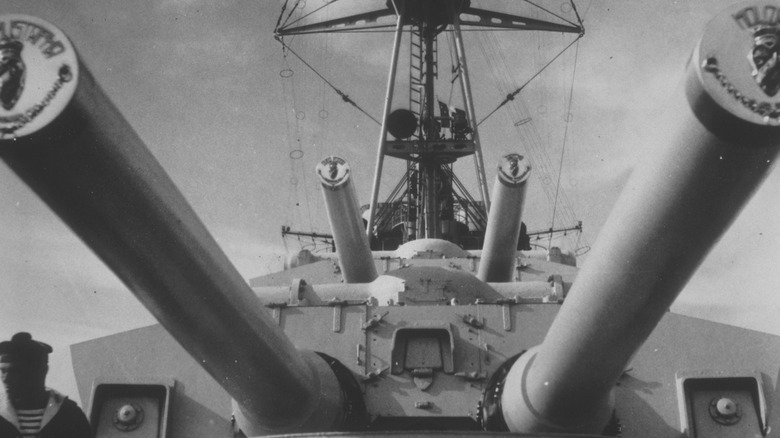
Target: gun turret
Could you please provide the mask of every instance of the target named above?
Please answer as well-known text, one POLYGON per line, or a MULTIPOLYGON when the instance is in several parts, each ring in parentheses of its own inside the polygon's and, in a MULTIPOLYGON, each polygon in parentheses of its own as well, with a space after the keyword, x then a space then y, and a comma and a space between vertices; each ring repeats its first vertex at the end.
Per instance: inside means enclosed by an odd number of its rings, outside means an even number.
POLYGON ((341 269, 344 280, 348 283, 368 283, 375 280, 378 276, 361 216, 355 192, 351 182, 350 167, 343 159, 336 157, 328 157, 316 166, 316 171, 323 189, 323 193, 341 269))
MULTIPOLYGON (((501 408, 511 431, 536 432, 560 431, 594 433, 603 430, 612 412, 610 397, 616 381, 702 261, 764 177, 776 157, 780 140, 780 104, 778 66, 761 59, 767 48, 757 34, 768 30, 759 26, 760 14, 743 6, 727 11, 709 24, 688 65, 684 82, 684 94, 669 113, 669 124, 658 128, 665 150, 640 163, 600 234, 598 243, 581 270, 567 298, 541 345, 525 353, 513 366, 506 379, 501 408), (751 78, 751 63, 757 66, 751 78)), ((777 27, 769 27, 775 45, 778 39, 777 27)))
POLYGON ((308 430, 333 430, 344 416, 342 392, 332 370, 324 359, 311 352, 299 352, 265 312, 256 296, 222 252, 164 170, 92 78, 64 34, 48 22, 29 16, 5 15, 0 21, 15 23, 8 28, 34 27, 36 37, 9 45, 10 55, 32 51, 25 65, 18 56, 12 74, 28 79, 3 83, 2 106, 13 115, 4 117, 0 137, 0 157, 49 205, 114 272, 158 320, 215 380, 220 383, 238 404, 237 421, 248 435, 308 430))
MULTIPOLYGON (((150 414, 140 427, 171 424, 172 436, 224 436, 353 432, 389 436, 402 434, 464 436, 508 430, 531 436, 680 436, 710 436, 715 428, 733 436, 771 436, 763 387, 778 383, 762 377, 767 372, 776 373, 780 340, 759 336, 734 347, 728 366, 752 363, 742 359, 764 348, 755 376, 700 374, 721 352, 704 345, 690 358, 656 352, 655 346, 674 343, 675 352, 712 335, 715 323, 695 324, 678 315, 663 314, 768 171, 780 145, 780 85, 778 8, 731 9, 711 24, 686 70, 685 91, 658 132, 665 151, 642 161, 571 289, 574 267, 548 260, 530 260, 523 282, 512 282, 528 168, 519 155, 507 155, 500 166, 479 273, 475 255, 443 239, 417 239, 391 251, 370 254, 347 163, 332 156, 318 166, 345 284, 333 273, 330 254, 319 261, 258 279, 257 297, 225 256, 155 158, 99 88, 64 35, 46 21, 18 15, 0 16, 0 29, 14 29, 0 39, 0 156, 106 263, 168 331, 144 329, 87 342, 75 348, 77 364, 106 362, 93 368, 78 367, 81 393, 102 386, 111 397, 92 394, 92 415, 110 434, 142 435, 141 428, 125 433, 132 424, 115 421, 130 403, 153 376, 164 375, 164 397, 143 406, 150 414), (645 367, 613 389, 634 358, 645 367), (129 383, 115 375, 102 385, 96 377, 117 368, 134 379, 129 383), (669 337, 691 327, 696 331, 687 345, 669 337), (654 394, 637 394, 635 385, 653 382, 654 394), (675 373, 693 371, 696 378, 675 381, 675 373), (713 400, 712 388, 724 388, 740 397, 720 393, 713 400), (168 333, 186 350, 161 348, 174 346, 168 333), (188 353, 208 375, 189 363, 188 353), (234 399, 233 423, 229 399, 234 399), (215 388, 209 374, 224 390, 215 388)), ((473 8, 472 24, 511 24, 527 30, 542 24, 473 8)), ((438 162, 427 176, 427 200, 435 211, 436 175, 450 177, 438 162)), ((419 13, 410 21, 427 34, 447 30, 419 13)), ((371 26, 386 14, 381 11, 346 17, 371 26)), ((404 144, 412 151, 438 143, 416 138, 404 144)), ((718 330, 741 343, 746 330, 718 330)), ((771 414, 777 410, 778 391, 767 397, 771 414)), ((419 3, 439 7, 448 2, 438 0, 419 3)))
POLYGON ((517 254, 517 245, 521 229, 521 216, 524 200, 527 180, 530 173, 530 167, 524 157, 518 154, 510 154, 502 157, 498 169, 493 191, 493 199, 489 213, 478 278, 486 282, 511 282, 514 278, 514 271, 517 254))

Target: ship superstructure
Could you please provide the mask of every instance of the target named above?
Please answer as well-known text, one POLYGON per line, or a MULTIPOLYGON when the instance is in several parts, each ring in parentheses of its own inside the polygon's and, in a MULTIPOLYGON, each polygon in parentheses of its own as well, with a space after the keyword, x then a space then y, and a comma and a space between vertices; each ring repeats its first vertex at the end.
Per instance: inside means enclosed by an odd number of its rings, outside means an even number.
MULTIPOLYGON (((291 19, 293 13, 283 8, 275 36, 287 49, 296 54, 287 42, 299 38, 335 33, 393 32, 394 37, 377 150, 370 202, 363 213, 372 249, 388 251, 415 239, 444 239, 466 249, 481 249, 485 236, 490 198, 468 65, 463 34, 471 30, 567 33, 580 37, 585 33, 581 23, 568 21, 554 15, 552 21, 472 7, 470 1, 432 1, 387 1, 383 8, 318 22, 291 19), (386 157, 406 161, 406 169, 384 202, 379 201, 379 189, 386 157), (455 160, 473 158, 477 185, 475 197, 454 171, 455 160), (452 65, 440 66, 441 39, 450 39, 452 65), (456 89, 460 99, 438 97, 436 86, 445 84, 456 89), (402 44, 408 46, 408 59, 400 56, 402 44), (409 88, 400 91, 396 87, 409 88)), ((531 250, 524 224, 523 230, 516 249, 531 250)), ((310 235, 284 228, 283 235, 310 235)), ((345 100, 356 106, 344 91, 336 90, 345 100)), ((514 98, 519 89, 509 95, 499 106, 514 98)), ((581 224, 571 224, 571 231, 581 230, 581 224)))

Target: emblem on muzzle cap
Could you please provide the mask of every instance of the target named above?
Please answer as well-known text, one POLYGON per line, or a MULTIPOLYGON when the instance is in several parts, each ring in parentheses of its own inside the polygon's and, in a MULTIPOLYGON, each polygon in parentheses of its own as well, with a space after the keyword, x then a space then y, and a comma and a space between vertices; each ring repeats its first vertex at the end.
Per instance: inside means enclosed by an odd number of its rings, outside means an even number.
POLYGON ((498 177, 506 184, 513 185, 517 185, 527 180, 530 174, 531 168, 526 159, 521 155, 514 153, 502 156, 498 166, 498 177))
POLYGON ((689 76, 686 87, 688 99, 697 115, 712 130, 731 132, 730 137, 739 137, 745 135, 760 135, 753 131, 750 124, 780 126, 780 4, 776 1, 759 1, 753 0, 733 6, 715 17, 707 26, 703 36, 694 52, 693 61, 698 74, 689 76), (734 131, 744 125, 745 133, 734 131))
POLYGON ((25 136, 36 132, 47 125, 60 115, 75 93, 78 75, 78 60, 72 45, 62 31, 46 21, 34 17, 23 15, 0 15, 0 140, 25 136))
POLYGON ((25 66, 20 55, 24 45, 19 41, 13 40, 0 40, 0 106, 6 110, 10 110, 15 106, 24 87, 25 71, 25 66))
POLYGON ((346 161, 338 157, 332 156, 324 159, 316 166, 316 172, 319 177, 321 184, 326 187, 333 189, 335 189, 345 183, 349 177, 350 169, 346 161))
POLYGON ((754 33, 754 44, 748 56, 749 62, 752 68, 752 75, 762 90, 770 97, 775 96, 780 89, 780 64, 778 61, 778 52, 780 49, 780 36, 778 33, 779 29, 775 27, 768 27, 760 26, 754 33))

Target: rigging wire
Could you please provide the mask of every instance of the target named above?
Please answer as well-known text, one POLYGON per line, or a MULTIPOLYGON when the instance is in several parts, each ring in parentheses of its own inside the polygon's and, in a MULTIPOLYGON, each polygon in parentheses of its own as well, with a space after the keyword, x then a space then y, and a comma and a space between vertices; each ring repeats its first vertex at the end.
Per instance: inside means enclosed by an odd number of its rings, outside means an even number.
MULTIPOLYGON (((569 206, 570 202, 566 199, 565 192, 554 193, 549 186, 551 182, 549 175, 553 175, 552 169, 553 165, 546 151, 542 145, 541 137, 539 136, 535 126, 531 123, 530 128, 530 134, 533 134, 529 141, 524 142, 533 154, 537 158, 535 167, 539 168, 541 171, 544 192, 548 199, 548 205, 559 205, 566 208, 556 211, 555 215, 561 217, 566 222, 576 223, 577 221, 573 211, 569 206)), ((526 114, 530 115, 524 102, 520 100, 519 105, 524 108, 525 114, 520 113, 511 106, 508 107, 513 114, 518 114, 511 120, 532 120, 526 114)), ((491 52, 483 48, 482 53, 489 53, 486 57, 493 73, 500 70, 492 69, 493 59, 489 54, 491 52)), ((525 129, 517 129, 523 138, 525 129)), ((509 70, 505 65, 502 71, 507 71, 509 70)), ((526 123, 514 124, 519 127, 526 123)), ((505 74, 503 78, 509 78, 509 74, 505 74)), ((511 82, 511 79, 507 79, 506 83, 511 82)), ((494 58, 502 58, 495 55, 494 58)), ((566 52, 565 48, 562 52, 566 52)))
MULTIPOLYGON (((289 45, 285 43, 282 37, 277 36, 277 40, 282 44, 285 50, 287 50, 295 56, 327 84, 341 97, 343 101, 353 106, 380 126, 382 125, 377 119, 369 114, 355 102, 345 93, 328 80, 292 49, 289 45)), ((497 107, 476 124, 479 126, 502 107, 512 100, 532 81, 537 77, 584 35, 584 29, 576 39, 558 53, 533 76, 517 89, 507 95, 505 99, 497 107)), ((569 24, 576 25, 576 24, 547 9, 536 4, 529 0, 524 0, 528 3, 569 24)), ((339 0, 332 0, 332 1, 298 18, 290 24, 294 24, 324 8, 333 4, 339 0)), ((572 0, 570 2, 579 22, 579 26, 582 27, 582 21, 572 0)), ((298 0, 295 5, 291 10, 284 24, 287 25, 289 18, 302 0, 298 0)), ((278 20, 277 25, 281 18, 289 0, 287 0, 283 6, 283 10, 278 20)), ((335 32, 343 31, 343 29, 331 30, 335 32)), ((329 31, 321 31, 325 34, 329 31)))
POLYGON ((289 0, 285 0, 285 1, 282 6, 279 17, 278 16, 276 24, 274 28, 275 30, 279 28, 281 23, 282 18, 287 7, 289 0))
MULTIPOLYGON (((283 26, 288 26, 293 25, 299 22, 321 10, 336 3, 339 0, 331 0, 319 7, 314 9, 310 12, 303 15, 292 22, 288 23, 293 11, 297 8, 298 4, 300 4, 301 0, 298 0, 295 7, 291 11, 284 23, 283 26)), ((279 28, 278 24, 276 29, 279 28)))
POLYGON ((570 0, 570 4, 577 18, 578 24, 576 24, 557 14, 529 0, 525 0, 526 3, 530 4, 563 21, 574 26, 578 26, 581 30, 577 38, 573 41, 541 68, 535 75, 530 78, 522 85, 514 91, 508 94, 503 102, 480 121, 478 122, 477 126, 481 125, 486 120, 507 103, 515 98, 525 87, 545 70, 575 43, 584 36, 584 29, 582 20, 577 10, 574 0, 570 0))
MULTIPOLYGON (((285 75, 288 71, 291 75, 293 70, 289 69, 286 56, 283 61, 285 67, 280 74, 284 100, 284 105, 286 109, 290 108, 289 98, 292 94, 287 91, 288 87, 286 79, 290 77, 285 75)), ((291 159, 290 164, 290 171, 291 177, 288 186, 288 195, 287 199, 292 199, 297 196, 296 186, 297 180, 294 180, 295 170, 294 162, 291 159)), ((292 130, 292 125, 289 119, 289 111, 285 110, 285 119, 286 136, 288 143, 289 154, 291 154, 293 149, 292 144, 293 135, 292 130)), ((293 212, 297 212, 297 209, 285 209, 287 213, 286 221, 289 222, 293 220, 290 213, 293 212)))
POLYGON ((445 32, 450 62, 451 68, 451 76, 447 102, 448 108, 452 103, 453 96, 455 88, 455 83, 460 75, 461 73, 459 64, 456 65, 457 61, 456 49, 454 41, 454 32, 445 32))
MULTIPOLYGON (((570 0, 570 4, 574 12, 580 26, 582 29, 583 21, 583 20, 579 13, 575 3, 574 4, 574 0, 570 0)), ((589 4, 588 9, 590 5, 591 4, 589 4)), ((587 14, 587 10, 586 8, 586 12, 587 14)))
MULTIPOLYGON (((527 147, 534 158, 534 167, 539 169, 542 180, 545 184, 543 186, 544 192, 548 199, 548 205, 552 205, 553 197, 546 183, 553 168, 536 126, 532 124, 526 129, 516 129, 522 139, 521 143, 527 147)), ((486 54, 486 63, 494 78, 494 82, 501 84, 511 83, 512 79, 506 58, 502 55, 503 51, 498 48, 499 42, 491 35, 485 35, 486 41, 478 40, 482 48, 482 52, 486 54)), ((524 100, 520 98, 516 103, 521 109, 515 106, 508 107, 510 121, 530 118, 531 113, 528 109, 524 100)))
MULTIPOLYGON (((585 16, 587 16, 588 13, 592 4, 592 0, 588 2, 588 3, 583 14, 582 13, 582 17, 581 21, 584 22, 585 16)), ((576 12, 576 9, 575 10, 576 12)))
POLYGON ((373 121, 381 127, 381 123, 363 109, 346 94, 329 81, 317 70, 300 56, 280 38, 276 38, 283 46, 286 50, 290 52, 338 94, 344 102, 350 104, 373 121))
MULTIPOLYGON (((555 214, 558 218, 566 223, 578 223, 570 203, 563 191, 559 191, 557 196, 551 186, 552 181, 550 176, 555 174, 553 170, 555 168, 543 142, 535 123, 515 125, 522 143, 533 157, 534 167, 540 170, 543 192, 547 198, 547 205, 551 206, 556 203, 556 195, 558 199, 557 203, 559 207, 555 214)), ((499 44, 492 33, 487 33, 477 40, 485 57, 489 72, 493 75, 495 84, 504 84, 512 82, 512 76, 503 51, 498 48, 499 44)), ((530 119, 530 112, 527 107, 525 99, 516 99, 514 104, 506 107, 509 112, 504 114, 512 125, 514 120, 521 120, 530 119)))
MULTIPOLYGON (((553 212, 551 220, 551 230, 554 229, 556 212, 558 204, 563 164, 566 148, 570 123, 569 116, 571 110, 573 98, 574 84, 575 79, 579 48, 579 44, 575 47, 574 64, 572 70, 572 74, 568 99, 568 103, 566 113, 562 146, 557 179, 555 197, 553 207, 553 212)), ((551 245, 552 238, 550 242, 551 245)))
POLYGON ((295 4, 291 9, 285 20, 285 24, 284 22, 285 26, 296 9, 298 9, 298 7, 301 3, 302 0, 297 0, 295 4))
POLYGON ((493 110, 490 113, 477 123, 477 127, 480 125, 506 104, 515 99, 515 98, 529 83, 535 79, 573 45, 582 37, 582 33, 579 36, 557 54, 546 64, 522 85, 512 92, 507 95, 504 101, 503 101, 493 110))
MULTIPOLYGON (((315 143, 315 157, 322 157, 326 155, 322 152, 327 141, 326 121, 330 115, 326 108, 330 107, 329 103, 331 94, 327 90, 326 86, 322 85, 320 89, 320 109, 318 113, 320 142, 315 143)), ((331 53, 332 39, 330 35, 325 35, 323 39, 323 44, 324 46, 323 53, 327 54, 331 53)), ((325 56, 326 62, 332 58, 329 56, 325 56)))
MULTIPOLYGON (((547 193, 548 199, 553 206, 553 225, 557 215, 568 212, 567 208, 568 204, 564 193, 560 192, 560 185, 564 153, 568 135, 568 119, 564 131, 563 150, 562 150, 555 194, 551 196, 550 193, 547 193), (557 211, 560 203, 561 211, 557 211)), ((349 103, 365 115, 374 121, 377 125, 381 125, 380 122, 365 111, 347 95, 327 79, 316 69, 295 52, 281 37, 277 37, 285 51, 289 51, 341 97, 344 102, 349 103)), ((533 76, 520 87, 513 92, 507 95, 507 98, 501 104, 477 124, 479 125, 490 117, 502 107, 512 100, 531 82, 539 76, 564 53, 582 37, 582 32, 574 40, 550 60, 533 76)), ((536 154, 549 160, 542 144, 540 135, 532 129, 537 140, 529 142, 532 148, 537 148, 536 154)), ((573 24, 572 22, 528 0, 524 0, 528 3, 568 23, 573 24)), ((295 20, 292 24, 296 23, 338 0, 334 0, 329 3, 295 20)), ((302 0, 297 0, 294 7, 292 8, 284 21, 286 26, 293 13, 300 4, 302 0)), ((581 26, 582 21, 576 8, 573 1, 570 0, 572 8, 581 26)), ((546 175, 553 175, 549 169, 553 167, 551 163, 546 163, 546 175)), ((572 94, 570 91, 567 114, 568 114, 572 104, 572 94)), ((450 97, 449 101, 451 101, 454 86, 451 82, 450 97)), ((284 7, 277 23, 278 26, 284 14, 284 7)), ((530 114, 522 100, 519 104, 530 114)), ((298 130, 298 120, 296 117, 296 130, 298 130)), ((286 0, 284 6, 285 8, 290 0, 286 0)), ((571 88, 573 89, 574 74, 572 80, 571 88)), ((575 70, 577 56, 575 52, 575 70)), ((309 212, 309 219, 311 223, 311 212, 309 212)), ((572 209, 571 214, 572 220, 574 217, 572 209)), ((506 74, 506 78, 510 78, 510 74, 506 74)), ((546 192, 549 192, 549 187, 546 187, 546 192)), ((487 32, 488 35, 492 35, 492 32, 487 32)), ((509 83, 512 81, 508 80, 504 83, 509 83)), ((524 130, 518 129, 519 133, 524 130)), ((578 53, 579 44, 576 49, 578 53)), ((307 208, 308 206, 308 196, 307 198, 307 208)), ((300 144, 300 137, 298 141, 300 144)))
MULTIPOLYGON (((281 75, 283 79, 288 79, 290 84, 291 91, 288 93, 284 93, 286 106, 291 107, 294 119, 294 124, 290 125, 290 111, 285 111, 286 115, 285 119, 287 126, 288 143, 291 172, 290 184, 293 188, 290 189, 295 193, 296 206, 300 206, 300 199, 298 187, 298 179, 294 176, 298 173, 301 174, 304 190, 304 205, 309 224, 313 225, 311 206, 308 191, 305 189, 308 184, 305 172, 298 172, 296 168, 296 161, 304 156, 303 146, 301 140, 301 131, 300 122, 298 115, 296 96, 296 83, 294 77, 294 72, 289 67, 286 55, 284 58, 284 64, 286 68, 281 71, 288 71, 293 73, 286 77, 281 75), (287 98, 288 95, 291 96, 291 105, 287 98)), ((283 89, 287 83, 283 80, 283 89)), ((292 210, 297 212, 297 209, 292 210)))
MULTIPOLYGON (((534 6, 561 20, 571 25, 576 26, 578 25, 572 22, 561 16, 535 3, 529 0, 524 0, 525 2, 534 6)), ((573 0, 570 1, 570 2, 577 16, 579 22, 580 28, 582 23, 582 22, 576 12, 576 8, 574 6, 573 0)))

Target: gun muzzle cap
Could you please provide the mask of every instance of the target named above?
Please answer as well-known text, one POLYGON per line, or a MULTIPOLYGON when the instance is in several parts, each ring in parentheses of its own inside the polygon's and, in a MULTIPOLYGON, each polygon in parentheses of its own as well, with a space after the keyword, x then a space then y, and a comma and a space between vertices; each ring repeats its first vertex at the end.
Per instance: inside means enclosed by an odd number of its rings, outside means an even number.
POLYGON ((531 167, 527 160, 520 154, 513 153, 502 156, 499 162, 498 169, 498 176, 500 181, 504 184, 510 186, 516 186, 525 182, 530 175, 531 167))
POLYGON ((720 14, 707 25, 705 32, 693 54, 686 79, 686 95, 694 113, 706 128, 726 141, 760 146, 777 144, 780 137, 780 3, 753 1, 733 6, 720 14))
POLYGON ((321 184, 326 188, 334 190, 346 184, 350 176, 350 166, 346 161, 338 157, 331 156, 322 160, 316 167, 316 172, 321 184))
POLYGON ((78 57, 71 43, 62 31, 46 21, 31 16, 15 14, 0 15, 0 142, 30 135, 47 126, 61 114, 71 100, 76 90, 79 68, 78 57))

